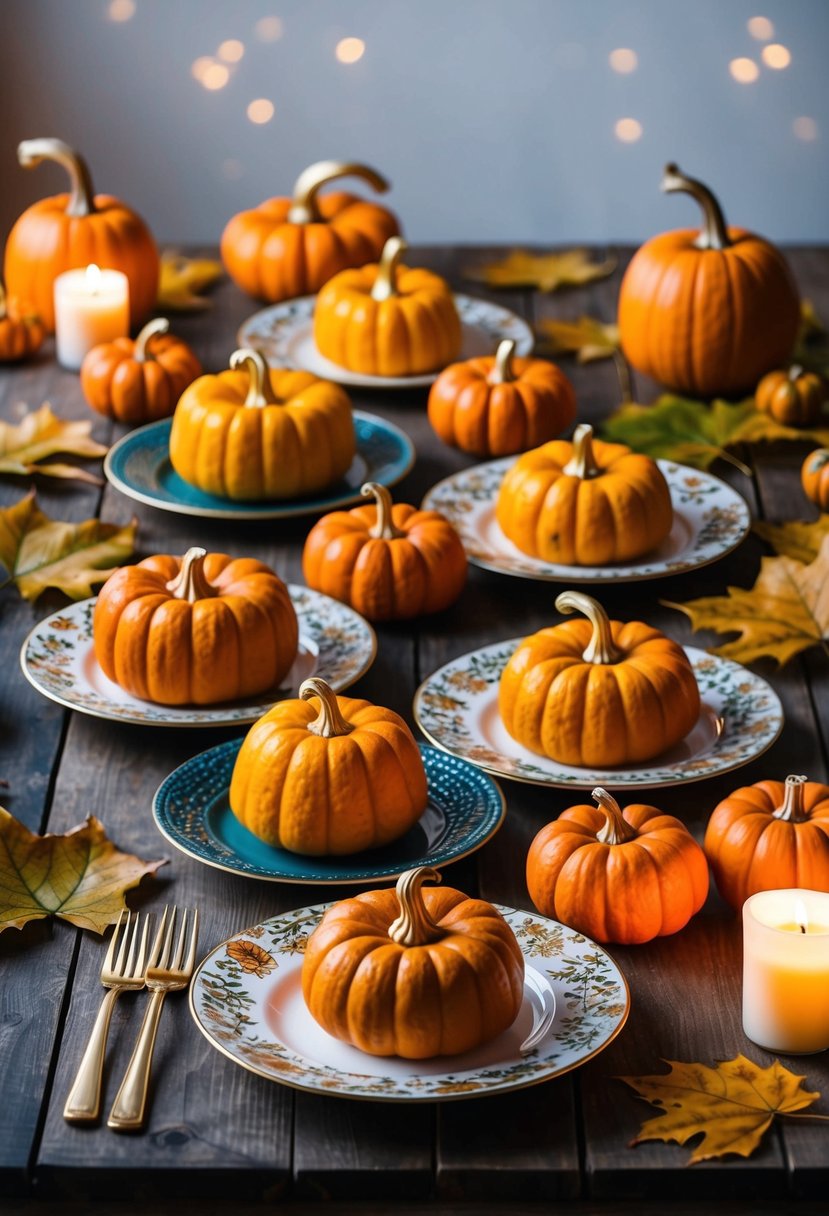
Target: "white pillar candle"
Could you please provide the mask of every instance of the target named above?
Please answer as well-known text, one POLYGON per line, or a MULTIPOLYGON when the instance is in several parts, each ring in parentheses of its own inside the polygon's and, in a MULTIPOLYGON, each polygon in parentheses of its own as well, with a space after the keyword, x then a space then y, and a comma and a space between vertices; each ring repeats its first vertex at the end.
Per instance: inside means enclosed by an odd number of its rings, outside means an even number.
POLYGON ((787 1054, 809 1054, 829 1048, 829 894, 803 889, 782 889, 762 892, 751 896, 743 905, 743 1028, 748 1038, 766 1049, 787 1054))
POLYGON ((60 365, 77 371, 89 350, 100 343, 127 336, 129 332, 129 288, 127 276, 119 271, 90 265, 84 269, 70 270, 56 277, 54 284, 55 323, 57 356, 60 365))

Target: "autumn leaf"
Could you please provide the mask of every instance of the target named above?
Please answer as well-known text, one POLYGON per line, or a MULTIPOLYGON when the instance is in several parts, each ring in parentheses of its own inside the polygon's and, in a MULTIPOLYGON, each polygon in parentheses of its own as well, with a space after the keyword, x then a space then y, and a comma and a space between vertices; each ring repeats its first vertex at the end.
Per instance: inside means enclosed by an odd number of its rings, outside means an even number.
POLYGON ((0 561, 9 574, 6 583, 14 581, 24 598, 33 601, 49 586, 61 590, 71 599, 79 600, 92 595, 92 585, 101 583, 133 553, 137 520, 123 528, 94 519, 73 523, 51 519, 40 510, 32 492, 13 506, 0 510, 0 561))
POLYGON ((108 838, 100 821, 93 816, 64 835, 37 836, 0 806, 0 929, 21 928, 30 921, 54 915, 77 926, 101 933, 116 920, 125 906, 124 893, 138 884, 145 875, 155 873, 165 860, 146 862, 136 856, 119 851, 108 838))
POLYGON ((543 320, 538 323, 538 328, 545 341, 545 345, 551 354, 576 353, 578 363, 585 363, 601 359, 614 357, 619 349, 619 331, 617 325, 604 323, 587 316, 583 316, 574 322, 543 320))
MULTIPOLYGON (((803 1089, 804 1077, 793 1074, 776 1060, 769 1067, 761 1067, 741 1054, 732 1060, 720 1062, 713 1068, 697 1063, 666 1061, 670 1072, 651 1076, 619 1078, 650 1104, 664 1108, 662 1113, 644 1122, 632 1145, 651 1140, 673 1141, 682 1145, 698 1134, 703 1137, 688 1160, 690 1164, 730 1154, 748 1157, 757 1147, 776 1114, 789 1115, 810 1105, 822 1095, 803 1089)), ((808 1114, 807 1118, 827 1118, 808 1114)))
POLYGON ((101 485, 101 480, 90 473, 71 464, 61 463, 41 464, 44 459, 57 453, 64 453, 87 458, 102 457, 108 449, 90 438, 91 421, 72 421, 59 418, 53 413, 49 404, 45 402, 38 410, 27 413, 17 425, 0 421, 0 473, 23 475, 36 473, 59 478, 76 479, 101 485))
POLYGON ((210 302, 200 295, 224 274, 221 261, 203 258, 188 258, 168 249, 161 254, 159 290, 157 304, 160 311, 201 311, 210 307, 210 302))
POLYGON ((778 555, 785 555, 807 564, 817 557, 823 540, 829 533, 829 515, 823 514, 812 522, 792 520, 779 524, 772 524, 765 521, 756 521, 753 526, 753 530, 769 543, 778 555))
POLYGON ((613 274, 617 260, 610 258, 598 263, 591 260, 587 250, 579 249, 539 254, 524 250, 512 250, 506 257, 463 270, 464 277, 481 282, 492 288, 511 288, 532 287, 549 294, 563 286, 580 285, 613 274))

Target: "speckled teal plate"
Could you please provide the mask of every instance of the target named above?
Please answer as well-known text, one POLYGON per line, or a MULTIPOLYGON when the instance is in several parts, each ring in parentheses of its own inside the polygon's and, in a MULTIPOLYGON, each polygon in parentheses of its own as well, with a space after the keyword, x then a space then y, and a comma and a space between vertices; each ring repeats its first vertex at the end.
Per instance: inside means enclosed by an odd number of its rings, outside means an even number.
POLYGON ((264 844, 237 821, 228 804, 228 792, 233 768, 242 740, 231 740, 195 756, 170 774, 158 789, 153 800, 153 813, 158 830, 177 848, 197 860, 232 873, 280 882, 354 884, 395 878, 408 869, 419 866, 439 866, 455 861, 480 848, 502 826, 506 804, 497 782, 472 765, 426 745, 420 745, 428 780, 429 804, 417 824, 399 840, 383 848, 337 858, 299 855, 264 844))

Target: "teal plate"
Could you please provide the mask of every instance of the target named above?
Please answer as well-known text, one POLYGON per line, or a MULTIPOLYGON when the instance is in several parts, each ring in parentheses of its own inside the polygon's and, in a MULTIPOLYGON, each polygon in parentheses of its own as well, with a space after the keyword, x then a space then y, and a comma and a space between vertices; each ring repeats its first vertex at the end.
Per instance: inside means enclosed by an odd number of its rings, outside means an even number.
POLYGON ((277 519, 326 512, 361 501, 360 487, 368 480, 390 487, 402 479, 413 465, 415 457, 413 442, 400 428, 375 415, 355 410, 353 414, 357 446, 355 458, 346 475, 323 495, 315 498, 278 501, 239 502, 204 493, 184 481, 173 469, 169 459, 169 439, 173 419, 164 419, 132 431, 117 442, 107 453, 104 463, 104 474, 115 487, 129 497, 157 508, 185 515, 229 519, 277 519))
POLYGON ((190 759, 170 774, 157 790, 153 802, 153 813, 158 830, 178 849, 201 862, 232 873, 279 882, 356 884, 395 878, 408 869, 423 865, 440 866, 457 860, 480 848, 502 825, 506 804, 497 782, 470 764, 427 745, 419 745, 427 774, 429 803, 420 820, 403 837, 383 848, 340 857, 309 857, 266 845, 238 822, 229 807, 228 794, 234 763, 243 740, 227 741, 190 759))

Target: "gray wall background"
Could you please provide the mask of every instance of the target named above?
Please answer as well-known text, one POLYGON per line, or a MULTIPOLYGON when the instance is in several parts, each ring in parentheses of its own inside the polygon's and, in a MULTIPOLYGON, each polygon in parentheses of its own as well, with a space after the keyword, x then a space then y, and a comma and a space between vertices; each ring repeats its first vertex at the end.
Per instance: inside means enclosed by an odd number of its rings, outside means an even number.
POLYGON ((29 172, 18 169, 14 149, 21 138, 55 134, 80 148, 92 165, 96 189, 117 194, 138 208, 164 243, 215 242, 231 213, 289 189, 300 169, 314 160, 331 157, 366 161, 394 182, 390 199, 412 240, 550 242, 639 240, 654 232, 694 221, 693 203, 659 196, 660 167, 670 158, 716 187, 729 219, 780 240, 829 240, 829 89, 826 78, 829 43, 829 0, 172 0, 136 0, 130 20, 112 21, 108 0, 0 0, 0 237, 27 203, 63 188, 63 174, 52 166, 29 172), (246 49, 224 89, 208 92, 190 73, 194 59, 214 55, 224 39, 239 39, 246 49), (791 65, 781 72, 764 67, 746 21, 759 14, 772 19, 775 35, 791 52, 791 65), (750 56, 761 68, 755 84, 738 84, 728 72, 730 59, 750 56), (336 61, 335 46, 348 35, 365 40, 365 54, 351 66, 336 61), (625 76, 611 70, 607 56, 617 46, 635 50, 639 69, 625 76), (270 98, 276 114, 266 125, 252 125, 245 110, 253 98, 270 98), (638 119, 644 132, 636 143, 620 143, 613 126, 623 116, 638 119), (256 21, 271 14, 282 19, 280 39, 265 43, 255 36, 256 21), (815 121, 817 139, 797 139, 792 122, 804 116, 815 121))

